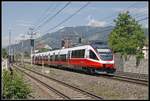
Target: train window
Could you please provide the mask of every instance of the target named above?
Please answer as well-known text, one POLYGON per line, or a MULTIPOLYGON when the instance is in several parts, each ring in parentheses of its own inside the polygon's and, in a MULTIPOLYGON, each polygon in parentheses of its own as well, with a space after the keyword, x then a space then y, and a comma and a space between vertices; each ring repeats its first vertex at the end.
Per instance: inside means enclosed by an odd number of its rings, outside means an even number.
POLYGON ((44 61, 46 61, 46 54, 44 57, 44 61))
POLYGON ((71 51, 68 51, 67 59, 68 58, 69 60, 70 56, 71 51))
POLYGON ((40 62, 42 60, 42 56, 40 56, 40 62))
POLYGON ((60 57, 61 62, 62 61, 66 61, 66 54, 61 54, 60 57))
POLYGON ((42 61, 45 61, 45 57, 44 54, 42 59, 44 60, 42 61))
POLYGON ((50 61, 52 61, 52 54, 50 57, 50 61))
POLYGON ((49 60, 48 59, 48 56, 45 56, 45 61, 49 60))
POLYGON ((42 58, 43 56, 42 60, 45 61, 45 56, 43 54, 42 58))
POLYGON ((50 53, 48 56, 48 61, 50 61, 50 53))
POLYGON ((53 53, 53 61, 55 61, 55 53, 53 53))
POLYGON ((93 59, 98 60, 98 59, 95 53, 91 50, 90 51, 90 58, 93 59))
POLYGON ((42 61, 42 56, 40 56, 40 61, 42 61))
POLYGON ((43 61, 43 57, 44 57, 42 54, 41 58, 43 61))
POLYGON ((45 61, 47 61, 47 56, 45 54, 45 61))
POLYGON ((76 50, 72 51, 72 55, 71 53, 72 58, 84 58, 85 53, 85 49, 81 49, 83 50, 76 50))
POLYGON ((58 55, 55 55, 55 61, 58 61, 58 55))

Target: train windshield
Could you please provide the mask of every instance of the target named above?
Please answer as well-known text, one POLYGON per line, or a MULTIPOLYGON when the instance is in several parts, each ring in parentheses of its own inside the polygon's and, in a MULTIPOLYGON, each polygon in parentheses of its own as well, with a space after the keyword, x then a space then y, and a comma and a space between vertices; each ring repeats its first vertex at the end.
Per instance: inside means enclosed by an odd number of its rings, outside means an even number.
POLYGON ((97 53, 98 52, 101 59, 105 61, 110 60, 114 59, 113 58, 113 55, 110 49, 97 49, 97 53))

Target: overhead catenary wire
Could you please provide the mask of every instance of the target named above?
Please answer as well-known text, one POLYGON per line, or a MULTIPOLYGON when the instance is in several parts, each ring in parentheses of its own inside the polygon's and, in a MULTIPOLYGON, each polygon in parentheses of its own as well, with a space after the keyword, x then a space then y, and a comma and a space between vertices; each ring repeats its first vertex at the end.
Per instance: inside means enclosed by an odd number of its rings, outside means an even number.
POLYGON ((43 26, 47 23, 51 21, 53 19, 63 10, 71 3, 70 1, 64 5, 60 10, 55 13, 55 14, 45 21, 40 25, 35 29, 37 29, 43 26))
MULTIPOLYGON (((68 20, 73 16, 74 16, 74 14, 70 16, 66 19, 61 22, 57 25, 49 29, 47 32, 50 30, 52 30, 56 28, 67 21, 68 20)), ((124 11, 130 8, 131 7, 133 7, 136 3, 133 4, 129 6, 129 7, 124 10, 124 11)), ((108 28, 107 26, 107 29, 104 29, 103 32, 105 31, 109 31, 108 30, 109 27, 113 27, 111 26, 109 26, 108 28)), ((121 9, 120 13, 122 11, 121 9)), ((112 22, 111 24, 113 24, 112 22)), ((109 30, 110 30, 110 29, 109 28, 109 30)))
MULTIPOLYGON (((102 31, 95 32, 97 33, 100 32, 98 33, 102 32, 100 33, 107 31, 111 31, 112 30, 112 26, 110 26, 108 27, 102 31), (111 27, 111 28, 110 29, 110 27, 111 27)), ((65 20, 68 20, 66 19, 64 20, 60 23, 54 27, 48 30, 48 31, 54 29, 59 26, 65 22, 65 20)), ((113 24, 112 22, 111 24, 113 24)), ((130 5, 130 7, 131 7, 131 6, 130 5)), ((128 6, 128 8, 129 8, 129 7, 128 6)), ((138 17, 139 17, 139 16, 138 15, 138 17)))
MULTIPOLYGON (((101 31, 100 31, 94 33, 101 33, 107 31, 111 31, 112 30, 112 26, 110 26, 105 29, 101 31), (110 29, 110 27, 111 27, 111 28, 110 29), (109 29, 108 30, 108 28, 109 28, 109 29)), ((150 17, 147 17, 137 20, 138 22, 148 19, 150 17)))
MULTIPOLYGON (((35 24, 34 24, 35 26, 39 25, 42 21, 45 20, 47 17, 50 16, 50 14, 52 14, 52 13, 48 13, 50 11, 51 5, 43 12, 43 14, 39 17, 39 19, 35 22, 35 24), (43 17, 45 15, 45 17, 43 17), (41 22, 39 23, 39 22, 41 22), (45 14, 46 14, 46 15, 45 14)), ((54 11, 58 5, 56 4, 56 5, 54 5, 54 7, 51 9, 51 12, 53 10, 54 11)))
MULTIPOLYGON (((123 12, 127 11, 128 9, 134 6, 137 4, 137 2, 136 3, 132 4, 125 9, 120 11, 120 13, 123 12)), ((112 18, 113 17, 112 15, 105 18, 105 19, 102 20, 108 20, 108 18, 112 18)), ((137 18, 143 16, 143 15, 141 15, 134 18, 137 18)), ((106 31, 112 30, 111 29, 106 29, 106 31)), ((112 23, 110 23, 110 25, 113 24, 113 22, 112 23)), ((113 26, 110 26, 106 28, 108 28, 113 26)), ((101 32, 105 32, 105 30, 101 32)), ((113 14, 114 15, 114 14, 113 14)))
POLYGON ((144 18, 143 18, 139 20, 137 20, 138 22, 148 19, 150 17, 146 17, 144 18))
MULTIPOLYGON (((120 10, 119 13, 127 11, 127 10, 137 4, 137 2, 135 3, 130 5, 126 8, 124 10, 120 10)), ((110 18, 114 17, 114 16, 116 12, 115 13, 111 15, 106 17, 103 19, 100 20, 108 20, 108 18, 110 18)))
MULTIPOLYGON (((56 28, 67 21, 66 20, 69 20, 72 17, 72 15, 70 16, 66 19, 64 20, 55 26, 46 31, 47 33, 49 30, 52 30, 56 28)), ((133 4, 132 4, 125 9, 123 11, 127 10, 128 9, 134 6, 135 5, 137 4, 137 2, 133 4)), ((107 20, 108 18, 112 18, 112 16, 109 16, 105 18, 107 20), (107 18, 107 19, 106 18, 107 18)), ((121 12, 122 10, 120 11, 121 12)), ((73 14, 74 17, 74 14, 73 14)), ((111 23, 111 24, 113 24, 111 23)))
POLYGON ((55 26, 51 28, 46 31, 47 33, 49 30, 53 30, 62 24, 66 22, 74 16, 88 5, 89 5, 90 2, 87 3, 80 8, 74 13, 61 22, 55 26))
POLYGON ((135 18, 137 18, 147 16, 147 14, 143 14, 143 15, 136 16, 135 18))

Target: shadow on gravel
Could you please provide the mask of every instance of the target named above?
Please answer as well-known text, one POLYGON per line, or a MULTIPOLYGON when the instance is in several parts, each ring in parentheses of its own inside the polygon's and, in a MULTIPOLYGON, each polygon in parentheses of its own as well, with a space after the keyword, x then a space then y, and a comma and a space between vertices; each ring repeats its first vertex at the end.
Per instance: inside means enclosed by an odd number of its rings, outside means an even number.
MULTIPOLYGON (((47 68, 52 68, 60 70, 63 70, 76 73, 88 75, 93 76, 100 77, 101 76, 105 76, 112 77, 114 75, 102 74, 96 74, 98 73, 91 74, 82 70, 78 70, 70 68, 64 67, 53 66, 45 65, 47 68)), ((39 65, 37 66, 41 66, 43 65, 39 65)))

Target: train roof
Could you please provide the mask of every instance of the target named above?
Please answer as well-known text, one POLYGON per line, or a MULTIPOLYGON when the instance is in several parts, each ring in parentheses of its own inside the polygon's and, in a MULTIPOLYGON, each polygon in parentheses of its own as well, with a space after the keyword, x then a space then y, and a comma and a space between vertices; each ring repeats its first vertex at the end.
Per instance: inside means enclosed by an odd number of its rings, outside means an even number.
POLYGON ((78 46, 69 48, 67 48, 56 50, 49 51, 45 52, 33 54, 36 56, 39 55, 44 55, 56 53, 61 52, 61 54, 65 54, 69 51, 67 50, 73 50, 84 49, 88 47, 90 47, 90 45, 86 45, 82 46, 78 46))

